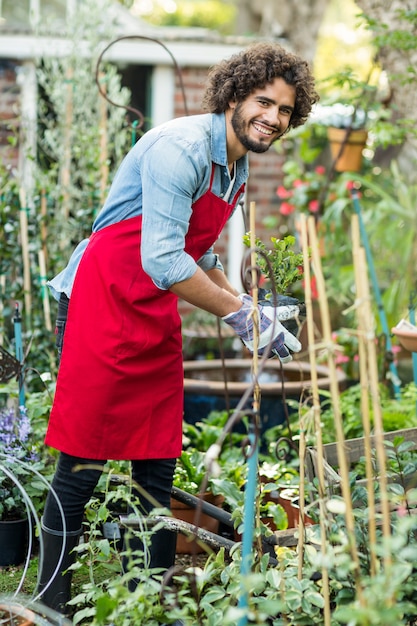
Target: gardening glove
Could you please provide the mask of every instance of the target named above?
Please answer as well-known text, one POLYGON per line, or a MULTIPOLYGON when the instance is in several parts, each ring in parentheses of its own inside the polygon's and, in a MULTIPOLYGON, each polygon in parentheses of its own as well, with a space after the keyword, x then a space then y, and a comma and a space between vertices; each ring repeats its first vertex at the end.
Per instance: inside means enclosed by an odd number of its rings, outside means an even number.
MULTIPOLYGON (((258 354, 262 355, 266 347, 270 345, 271 353, 279 357, 282 363, 291 361, 292 357, 289 351, 296 352, 301 351, 301 344, 295 336, 285 328, 281 322, 295 317, 299 314, 299 309, 298 305, 294 305, 276 306, 278 307, 258 305, 259 317, 259 335, 258 354)), ((242 302, 241 308, 236 312, 230 313, 222 318, 226 323, 230 325, 248 348, 253 352, 253 302, 252 297, 246 294, 242 294, 238 297, 242 302)))
POLYGON ((293 318, 283 321, 283 326, 294 335, 297 336, 300 329, 300 321, 304 320, 306 316, 306 308, 304 303, 293 297, 279 294, 275 294, 271 291, 261 288, 258 291, 258 303, 264 306, 274 306, 274 302, 277 302, 278 307, 296 305, 299 307, 299 312, 297 318, 293 318))

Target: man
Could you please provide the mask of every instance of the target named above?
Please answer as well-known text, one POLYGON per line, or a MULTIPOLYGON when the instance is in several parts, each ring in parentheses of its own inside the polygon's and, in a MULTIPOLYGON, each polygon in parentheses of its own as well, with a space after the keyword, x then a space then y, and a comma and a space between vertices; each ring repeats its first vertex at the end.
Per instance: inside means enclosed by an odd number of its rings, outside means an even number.
MULTIPOLYGON (((73 560, 72 550, 80 535, 84 509, 101 475, 100 468, 109 459, 130 459, 133 480, 161 506, 169 508, 173 474, 177 457, 181 454, 183 406, 183 379, 180 317, 176 308, 179 297, 226 320, 249 347, 253 347, 252 302, 250 295, 240 296, 228 281, 212 248, 243 192, 248 175, 247 151, 263 153, 290 129, 305 122, 317 97, 311 72, 304 61, 273 43, 259 43, 219 64, 209 74, 203 105, 210 113, 173 120, 147 132, 125 157, 113 182, 107 200, 94 223, 90 238, 79 244, 64 271, 49 283, 60 304, 58 315, 60 326, 58 341, 62 354, 54 402, 45 442, 61 451, 52 487, 62 507, 65 525, 55 497, 49 493, 42 522, 44 556, 38 588, 45 603, 63 612, 70 595, 70 574, 61 575, 73 560), (58 563, 64 541, 63 560, 58 563), (84 466, 83 471, 73 471, 76 466, 84 466), (68 319, 64 324, 69 298, 68 319)), ((291 351, 300 350, 299 342, 278 320, 298 314, 295 307, 260 309, 260 349, 268 347, 283 360, 289 360, 291 351)), ((153 535, 150 550, 150 566, 167 569, 175 562, 175 535, 164 528, 153 535)), ((145 515, 154 507, 148 499, 138 494, 145 515)))

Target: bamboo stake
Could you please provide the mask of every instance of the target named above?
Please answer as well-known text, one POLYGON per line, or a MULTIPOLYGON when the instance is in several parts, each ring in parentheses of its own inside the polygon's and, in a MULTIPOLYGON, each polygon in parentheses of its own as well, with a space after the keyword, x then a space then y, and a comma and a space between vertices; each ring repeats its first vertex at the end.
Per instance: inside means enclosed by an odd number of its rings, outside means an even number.
POLYGON ((256 215, 256 202, 250 202, 250 235, 251 257, 251 269, 252 297, 254 310, 253 313, 254 318, 253 321, 253 344, 254 348, 253 353, 253 372, 255 377, 256 383, 254 390, 254 409, 259 410, 260 394, 260 387, 257 379, 258 375, 258 356, 259 334, 258 298, 258 275, 256 269, 257 264, 256 245, 256 237, 255 233, 256 223, 255 219, 256 215))
POLYGON ((297 546, 298 556, 298 579, 301 580, 303 575, 304 552, 305 548, 305 473, 306 451, 305 422, 301 412, 301 406, 300 408, 299 437, 299 503, 299 530, 297 546))
MULTIPOLYGON (((108 111, 107 106, 107 101, 104 97, 100 98, 99 107, 99 111, 100 121, 99 125, 100 147, 100 204, 103 205, 107 190, 109 172, 108 161, 108 146, 107 123, 107 115, 108 111)), ((105 78, 104 73, 100 73, 99 81, 101 82, 103 95, 106 93, 105 78)))
POLYGON ((369 293, 365 293, 362 277, 364 269, 361 263, 361 253, 359 220, 357 215, 353 215, 351 224, 352 228, 353 261, 357 299, 356 311, 358 330, 358 345, 359 367, 361 394, 361 410, 364 433, 364 443, 366 479, 368 498, 368 519, 370 543, 370 566, 371 576, 375 576, 377 571, 376 544, 377 546, 374 481, 372 462, 372 451, 370 442, 371 430, 369 408, 369 401, 368 362, 367 346, 365 338, 366 332, 365 299, 369 297, 369 293))
POLYGON ((41 247, 43 251, 46 266, 48 262, 47 241, 47 200, 45 188, 41 190, 41 191, 40 213, 41 213, 40 229, 41 241, 41 247))
POLYGON ((299 497, 298 501, 299 511, 299 524, 300 530, 298 538, 298 578, 302 579, 302 570, 304 557, 305 537, 305 469, 306 443, 304 421, 300 418, 299 433, 299 458, 300 462, 299 475, 299 497))
MULTIPOLYGON (((388 549, 388 543, 391 535, 390 516, 390 510, 387 486, 386 463, 386 454, 384 444, 384 437, 381 404, 380 400, 378 376, 376 347, 375 343, 374 320, 371 309, 370 302, 370 297, 364 299, 365 305, 365 312, 367 327, 367 334, 366 334, 368 358, 368 365, 370 381, 370 391, 371 395, 374 420, 374 432, 375 444, 379 473, 379 485, 381 497, 382 521, 382 525, 384 544, 384 565, 386 570, 390 569, 392 562, 391 554, 388 549)), ((369 284, 367 272, 362 271, 362 277, 364 293, 369 294, 369 284)), ((362 247, 359 252, 359 261, 362 268, 367 268, 365 251, 362 247)))
MULTIPOLYGON (((68 219, 70 210, 70 195, 71 153, 71 134, 73 119, 73 69, 68 67, 65 82, 66 86, 65 95, 65 113, 63 135, 63 159, 60 174, 60 178, 62 189, 62 214, 65 221, 68 219)), ((61 242, 63 246, 66 242, 61 242)))
POLYGON ((310 216, 308 220, 308 231, 312 255, 312 261, 317 283, 321 319, 324 342, 328 347, 328 362, 330 382, 330 388, 337 439, 338 460, 341 477, 341 486, 345 509, 345 517, 350 551, 353 563, 356 589, 359 600, 363 603, 362 591, 360 584, 360 576, 359 561, 355 533, 353 512, 349 479, 348 465, 344 445, 344 436, 339 399, 339 393, 335 360, 331 335, 330 317, 318 246, 314 217, 310 216))
POLYGON ((39 250, 38 255, 40 274, 41 295, 43 304, 43 308, 45 321, 45 327, 47 331, 51 332, 52 328, 50 308, 49 295, 48 289, 46 284, 47 280, 45 259, 43 250, 39 250))
MULTIPOLYGON (((326 533, 325 484, 324 459, 320 413, 320 402, 318 388, 317 364, 316 359, 312 296, 311 287, 310 256, 308 242, 307 223, 306 216, 302 213, 301 220, 301 241, 302 245, 305 291, 305 300, 307 320, 307 332, 309 356, 311 376, 315 438, 317 450, 317 465, 320 519, 321 547, 322 557, 322 586, 324 601, 324 626, 329 626, 331 622, 329 576, 326 561, 327 548, 326 533)), ((302 560, 299 556, 299 565, 298 578, 302 579, 302 560)), ((299 533, 299 548, 300 546, 300 538, 303 533, 299 533)), ((302 467, 306 464, 301 462, 302 467)))
POLYGON ((29 248, 27 207, 25 190, 21 187, 19 192, 20 206, 20 229, 22 253, 23 265, 23 283, 24 293, 25 313, 26 325, 27 331, 31 326, 30 320, 31 318, 31 307, 32 303, 31 288, 30 265, 29 248))

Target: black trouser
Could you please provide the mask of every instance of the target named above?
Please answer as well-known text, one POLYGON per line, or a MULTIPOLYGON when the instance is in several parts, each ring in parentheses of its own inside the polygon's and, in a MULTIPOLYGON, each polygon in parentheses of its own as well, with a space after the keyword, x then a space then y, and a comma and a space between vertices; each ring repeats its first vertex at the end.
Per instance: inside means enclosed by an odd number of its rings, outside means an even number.
MULTIPOLYGON (((59 457, 52 487, 61 504, 65 518, 67 531, 76 531, 81 528, 85 507, 91 497, 101 475, 101 469, 91 466, 103 466, 107 461, 90 460, 71 456, 62 452, 59 457), (78 466, 87 466, 77 471, 72 470, 78 466)), ((173 476, 176 459, 157 459, 153 460, 140 460, 132 461, 132 479, 157 501, 161 507, 170 508, 170 500, 173 476)), ((62 515, 54 495, 50 492, 47 498, 43 519, 44 524, 48 529, 62 531, 62 515)), ((141 508, 145 514, 155 507, 144 495, 133 489, 135 496, 139 497, 141 508)))
MULTIPOLYGON (((101 469, 87 466, 98 462, 70 456, 61 452, 52 484, 55 494, 48 493, 42 524, 41 547, 37 592, 44 604, 63 614, 69 612, 68 603, 71 597, 71 586, 72 572, 70 568, 75 558, 74 550, 81 532, 84 509, 101 475, 101 469), (65 532, 63 532, 63 517, 65 521, 65 532), (77 470, 76 465, 85 466, 77 470)), ((134 479, 163 506, 169 507, 173 471, 176 459, 162 460, 132 461, 132 472, 134 479)), ((147 567, 167 570, 174 565, 175 557, 176 535, 168 530, 161 528, 152 535, 147 551, 144 563, 147 567)), ((136 562, 135 554, 140 550, 145 554, 145 546, 140 537, 131 535, 125 538, 125 553, 122 560, 123 572, 129 572, 137 563, 141 568, 142 562, 136 562)), ((138 496, 145 513, 150 511, 154 505, 141 492, 138 496)), ((130 577, 127 582, 128 589, 134 592, 139 581, 136 577, 130 577)))

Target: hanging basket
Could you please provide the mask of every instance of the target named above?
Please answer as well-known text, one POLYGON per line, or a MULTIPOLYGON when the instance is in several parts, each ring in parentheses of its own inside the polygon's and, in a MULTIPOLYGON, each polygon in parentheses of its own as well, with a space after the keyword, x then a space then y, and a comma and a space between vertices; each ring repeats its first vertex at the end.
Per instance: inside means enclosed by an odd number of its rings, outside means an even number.
POLYGON ((337 159, 335 165, 335 170, 339 172, 350 171, 355 172, 360 170, 362 166, 362 152, 366 144, 368 134, 366 130, 351 130, 346 141, 347 129, 329 127, 327 130, 330 148, 333 160, 337 159), (339 157, 339 155, 342 145, 343 149, 339 157))
POLYGON ((396 327, 392 328, 392 332, 398 339, 403 348, 411 352, 417 352, 417 327, 411 324, 405 320, 401 320, 401 321, 396 327))

